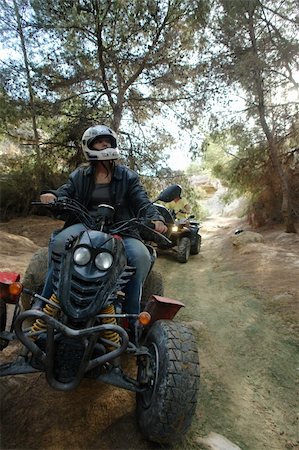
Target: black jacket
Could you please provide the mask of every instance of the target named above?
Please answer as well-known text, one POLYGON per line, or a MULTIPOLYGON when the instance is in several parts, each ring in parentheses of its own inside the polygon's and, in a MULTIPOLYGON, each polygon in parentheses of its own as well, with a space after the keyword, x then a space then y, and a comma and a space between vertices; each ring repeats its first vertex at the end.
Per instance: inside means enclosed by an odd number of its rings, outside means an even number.
MULTIPOLYGON (((115 165, 111 181, 109 185, 110 192, 110 196, 112 200, 112 205, 115 209, 114 222, 128 220, 136 216, 141 207, 147 206, 140 215, 151 220, 159 220, 165 222, 154 205, 152 205, 144 189, 140 183, 137 173, 122 165, 115 165)), ((55 191, 50 191, 58 197, 67 197, 75 199, 87 208, 95 185, 94 166, 78 167, 74 172, 71 173, 67 182, 55 191)), ((65 227, 74 223, 71 218, 66 220, 65 227)))

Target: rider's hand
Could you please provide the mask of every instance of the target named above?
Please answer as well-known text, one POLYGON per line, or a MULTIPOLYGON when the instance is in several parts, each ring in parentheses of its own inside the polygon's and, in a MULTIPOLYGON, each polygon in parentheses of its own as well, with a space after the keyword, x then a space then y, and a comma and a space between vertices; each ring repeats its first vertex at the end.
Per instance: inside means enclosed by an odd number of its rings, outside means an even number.
POLYGON ((50 193, 48 193, 40 195, 40 201, 43 203, 47 204, 55 201, 57 198, 54 194, 50 193))
POLYGON ((155 231, 159 232, 160 233, 166 233, 168 229, 166 225, 161 221, 153 221, 155 227, 155 231))

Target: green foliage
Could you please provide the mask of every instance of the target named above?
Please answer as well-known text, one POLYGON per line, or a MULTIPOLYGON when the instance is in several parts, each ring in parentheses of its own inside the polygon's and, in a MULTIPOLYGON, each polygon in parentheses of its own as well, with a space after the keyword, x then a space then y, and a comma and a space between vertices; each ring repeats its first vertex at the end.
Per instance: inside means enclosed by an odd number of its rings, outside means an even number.
POLYGON ((202 167, 202 162, 191 162, 188 166, 186 170, 186 175, 188 176, 197 175, 198 173, 202 173, 203 168, 202 167))
POLYGON ((15 127, 21 123, 24 118, 24 114, 27 114, 24 110, 24 106, 22 102, 11 98, 1 86, 0 91, 0 134, 11 134, 12 127, 15 127))
POLYGON ((2 221, 16 215, 27 215, 32 209, 31 201, 39 200, 39 194, 44 188, 54 189, 65 181, 67 177, 66 173, 62 173, 55 168, 44 165, 42 171, 37 169, 34 156, 30 155, 18 155, 2 158, 0 168, 1 172, 0 181, 0 208, 2 221))
POLYGON ((269 160, 262 146, 260 145, 252 146, 253 137, 249 135, 245 127, 240 123, 226 130, 212 134, 209 139, 204 142, 203 149, 203 167, 215 177, 220 179, 224 186, 228 186, 237 196, 241 195, 256 194, 263 189, 263 180, 269 160))
MULTIPOLYGON (((204 143, 203 152, 203 167, 214 176, 220 179, 223 185, 228 187, 229 191, 222 200, 227 203, 240 196, 247 197, 250 201, 251 205, 249 209, 255 217, 262 214, 260 218, 255 220, 269 220, 279 221, 283 219, 280 210, 282 198, 280 184, 269 156, 265 149, 268 144, 264 141, 253 146, 254 136, 250 136, 245 125, 238 124, 222 133, 215 133, 204 143)), ((296 150, 289 150, 298 138, 298 130, 295 126, 294 131, 289 133, 279 144, 281 159, 289 180, 294 214, 298 209, 298 181, 295 174, 296 170, 296 150)))
MULTIPOLYGON (((191 131, 203 120, 202 111, 206 112, 204 124, 209 134, 202 148, 204 169, 211 172, 238 193, 251 193, 254 197, 272 185, 272 171, 265 141, 265 123, 261 123, 261 116, 271 132, 270 140, 278 142, 290 131, 298 114, 298 102, 289 96, 291 87, 299 88, 293 73, 298 64, 298 19, 296 15, 296 0, 287 0, 277 5, 276 1, 178 0, 173 2, 152 0, 129 1, 59 0, 13 0, 3 0, 0 12, 0 41, 10 52, 0 65, 0 133, 28 149, 22 153, 23 166, 13 164, 2 171, 2 195, 19 202, 15 194, 18 176, 28 180, 28 190, 32 196, 39 188, 40 183, 53 181, 58 175, 71 170, 83 161, 80 142, 83 131, 93 123, 105 123, 118 130, 123 162, 142 174, 152 199, 168 182, 180 182, 195 211, 199 207, 197 191, 192 191, 184 177, 173 173, 168 169, 164 150, 174 144, 171 135, 164 130, 159 117, 170 109, 183 127, 191 131), (247 117, 242 121, 231 114, 228 92, 237 92, 244 96, 247 117), (213 109, 221 101, 225 107, 224 112, 219 113, 213 109)), ((25 198, 23 204, 14 206, 16 211, 26 209, 29 202, 25 198)), ((189 176, 198 171, 195 163, 188 170, 189 176)), ((198 149, 192 144, 192 153, 198 156, 198 149)))
POLYGON ((190 188, 186 190, 186 194, 185 196, 188 200, 190 206, 191 212, 195 217, 195 218, 199 220, 203 220, 207 215, 207 212, 203 206, 200 201, 202 197, 202 193, 199 188, 193 187, 188 187, 190 188))
POLYGON ((41 160, 39 164, 49 166, 53 172, 56 166, 72 169, 82 161, 80 142, 83 131, 89 126, 96 123, 106 123, 118 131, 123 162, 142 173, 155 173, 166 164, 162 151, 173 142, 158 121, 152 122, 152 117, 158 117, 163 105, 172 106, 178 105, 188 113, 187 100, 193 98, 190 81, 194 76, 193 66, 188 56, 201 47, 201 38, 209 12, 209 2, 180 0, 175 2, 144 0, 139 2, 123 1, 64 0, 60 1, 18 0, 11 2, 4 0, 0 14, 0 28, 6 48, 10 50, 9 55, 0 66, 0 76, 3 87, 3 100, 0 112, 2 120, 2 132, 22 144, 36 145, 36 158, 41 160), (32 127, 32 133, 19 133, 24 128, 32 127), (195 33, 198 39, 194 40, 195 33))

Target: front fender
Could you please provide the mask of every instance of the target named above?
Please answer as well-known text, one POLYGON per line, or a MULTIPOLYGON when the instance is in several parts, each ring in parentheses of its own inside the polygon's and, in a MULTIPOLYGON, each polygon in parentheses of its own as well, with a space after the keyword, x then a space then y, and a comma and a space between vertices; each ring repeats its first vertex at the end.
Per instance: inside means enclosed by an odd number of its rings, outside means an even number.
POLYGON ((156 295, 152 295, 151 299, 147 303, 145 306, 144 311, 146 311, 151 315, 151 319, 150 324, 151 325, 156 321, 161 319, 172 320, 180 309, 186 306, 181 302, 174 299, 162 296, 156 295))

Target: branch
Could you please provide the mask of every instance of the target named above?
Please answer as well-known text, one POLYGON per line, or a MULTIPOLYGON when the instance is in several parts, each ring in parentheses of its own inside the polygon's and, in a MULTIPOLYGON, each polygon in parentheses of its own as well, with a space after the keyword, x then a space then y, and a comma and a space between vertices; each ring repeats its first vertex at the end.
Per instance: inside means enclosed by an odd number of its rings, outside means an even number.
POLYGON ((260 4, 262 3, 260 2, 259 2, 261 7, 269 11, 283 19, 294 24, 298 25, 298 19, 292 19, 287 16, 286 16, 277 10, 274 10, 268 6, 260 4))
MULTIPOLYGON (((93 90, 81 92, 62 99, 57 100, 55 103, 56 104, 63 103, 68 101, 74 98, 75 98, 88 94, 96 92, 98 92, 93 89, 93 90)), ((104 93, 100 95, 103 96, 104 94, 104 93)))
POLYGON ((287 80, 291 83, 293 84, 294 88, 298 89, 299 85, 299 83, 294 79, 292 75, 291 70, 287 64, 286 70, 288 71, 288 75, 281 72, 275 69, 270 69, 269 72, 275 73, 278 75, 279 75, 287 80))
POLYGON ((138 69, 136 71, 129 79, 125 84, 124 86, 124 90, 127 90, 129 86, 133 84, 134 82, 142 72, 144 69, 148 60, 150 55, 151 55, 152 51, 155 47, 167 22, 167 20, 169 16, 169 3, 168 5, 168 9, 166 14, 162 23, 158 28, 155 36, 152 43, 149 47, 148 51, 143 58, 140 64, 138 69))
POLYGON ((97 45, 100 68, 102 76, 102 83, 110 105, 113 111, 115 107, 115 103, 108 85, 108 82, 106 74, 106 65, 104 59, 104 46, 102 38, 103 26, 103 22, 108 13, 111 6, 111 1, 108 2, 108 5, 101 24, 99 18, 99 5, 97 1, 95 2, 96 20, 96 27, 97 45))
POLYGON ((243 159, 235 155, 227 150, 224 150, 224 154, 225 153, 228 155, 233 157, 234 158, 239 160, 240 161, 243 159))

